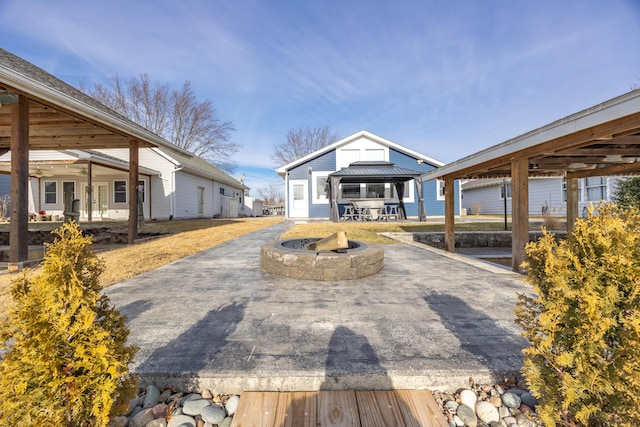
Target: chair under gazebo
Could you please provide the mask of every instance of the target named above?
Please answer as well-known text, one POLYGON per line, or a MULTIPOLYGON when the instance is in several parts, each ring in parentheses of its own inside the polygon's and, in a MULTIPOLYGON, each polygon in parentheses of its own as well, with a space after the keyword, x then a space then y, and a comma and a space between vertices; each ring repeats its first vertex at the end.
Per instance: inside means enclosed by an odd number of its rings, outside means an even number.
MULTIPOLYGON (((402 168, 394 165, 394 163, 383 161, 359 161, 351 164, 347 167, 328 175, 328 179, 330 206, 329 219, 335 222, 339 222, 341 217, 339 206, 340 184, 385 183, 392 184, 395 188, 396 194, 402 195, 404 190, 404 184, 413 179, 415 183, 418 202, 418 220, 423 222, 426 218, 423 200, 422 181, 420 178, 423 172, 402 168)), ((401 196, 398 198, 397 219, 406 219, 406 213, 404 204, 401 196)))

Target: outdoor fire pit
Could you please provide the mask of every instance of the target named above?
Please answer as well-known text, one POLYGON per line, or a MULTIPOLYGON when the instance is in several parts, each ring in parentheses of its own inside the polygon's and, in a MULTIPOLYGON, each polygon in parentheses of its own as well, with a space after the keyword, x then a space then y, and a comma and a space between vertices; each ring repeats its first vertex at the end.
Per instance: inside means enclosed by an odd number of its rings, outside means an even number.
POLYGON ((263 270, 269 273, 299 279, 327 281, 360 279, 377 273, 382 269, 384 260, 384 252, 382 248, 375 246, 369 246, 362 242, 350 240, 348 242, 348 248, 330 251, 307 250, 308 245, 322 239, 318 238, 300 238, 269 242, 261 247, 260 263, 263 270))

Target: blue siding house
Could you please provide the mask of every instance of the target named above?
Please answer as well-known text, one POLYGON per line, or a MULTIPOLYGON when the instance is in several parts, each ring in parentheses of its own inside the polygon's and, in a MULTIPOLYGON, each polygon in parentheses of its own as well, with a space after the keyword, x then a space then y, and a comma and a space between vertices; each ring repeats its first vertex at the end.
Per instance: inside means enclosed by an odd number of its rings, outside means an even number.
MULTIPOLYGON (((308 218, 329 219, 330 202, 328 192, 327 177, 332 173, 347 167, 354 162, 367 161, 379 161, 392 163, 398 167, 425 173, 444 165, 443 163, 366 131, 360 131, 277 169, 278 174, 285 180, 285 202, 287 218, 308 218)), ((345 205, 349 205, 351 200, 376 198, 391 202, 398 202, 398 196, 393 184, 381 182, 380 183, 340 184, 338 200, 341 215, 345 205)), ((443 181, 435 181, 423 182, 423 200, 426 216, 444 216, 444 208, 443 181)), ((407 218, 418 219, 418 200, 414 179, 406 182, 402 196, 407 218)), ((455 213, 459 216, 461 207, 459 182, 455 180, 455 213)))

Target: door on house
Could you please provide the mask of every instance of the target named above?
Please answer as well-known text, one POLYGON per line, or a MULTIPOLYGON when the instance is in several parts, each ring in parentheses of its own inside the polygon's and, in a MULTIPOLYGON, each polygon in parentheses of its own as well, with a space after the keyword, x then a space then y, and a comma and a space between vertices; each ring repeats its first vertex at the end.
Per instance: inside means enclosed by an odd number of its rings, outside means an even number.
POLYGON ((106 183, 93 183, 92 186, 91 200, 89 200, 88 186, 85 182, 83 185, 83 193, 85 196, 83 199, 82 216, 86 218, 88 215, 88 209, 92 208, 92 220, 101 219, 108 216, 108 187, 106 183))
POLYGON ((309 217, 308 192, 308 180, 291 180, 289 183, 289 217, 309 217))

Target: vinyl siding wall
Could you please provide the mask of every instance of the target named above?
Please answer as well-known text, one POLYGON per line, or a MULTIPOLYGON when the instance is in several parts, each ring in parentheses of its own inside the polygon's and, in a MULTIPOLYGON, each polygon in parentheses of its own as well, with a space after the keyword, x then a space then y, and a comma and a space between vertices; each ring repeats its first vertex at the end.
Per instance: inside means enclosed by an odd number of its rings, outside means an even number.
MULTIPOLYGON (((314 180, 319 176, 324 176, 336 171, 337 158, 336 150, 332 150, 295 167, 288 171, 287 182, 287 189, 289 180, 307 180, 309 184, 307 197, 309 202, 309 218, 329 218, 329 199, 319 199, 314 197, 314 180)), ((419 163, 416 158, 391 148, 368 141, 359 140, 341 147, 339 149, 347 149, 365 144, 369 148, 381 147, 386 150, 386 158, 397 166, 403 168, 423 172, 428 172, 436 167, 425 162, 419 163)), ((426 215, 431 216, 444 216, 444 201, 437 198, 437 190, 436 181, 425 182, 423 190, 426 215)), ((405 202, 405 208, 408 217, 418 217, 418 205, 414 182, 414 186, 412 190, 413 202, 405 202)), ((459 198, 460 193, 458 181, 455 181, 455 211, 457 216, 460 207, 459 198)), ((340 215, 345 204, 340 203, 340 215)), ((287 193, 287 204, 289 202, 287 193)))
MULTIPOLYGON (((542 206, 549 207, 550 214, 562 216, 566 215, 566 203, 563 192, 563 178, 530 178, 529 183, 529 215, 536 216, 542 215, 542 206)), ((467 209, 469 214, 473 214, 472 208, 476 202, 481 205, 481 214, 504 214, 504 201, 501 196, 502 183, 495 183, 491 185, 465 190, 463 197, 463 207, 467 209)), ((588 200, 585 181, 581 179, 579 185, 581 189, 579 197, 578 210, 579 215, 587 207, 592 204, 597 204, 599 200, 588 200)), ((604 202, 610 202, 614 196, 619 178, 615 177, 610 177, 604 179, 605 193, 604 202)), ((511 198, 507 198, 507 214, 511 214, 512 209, 511 198)))

